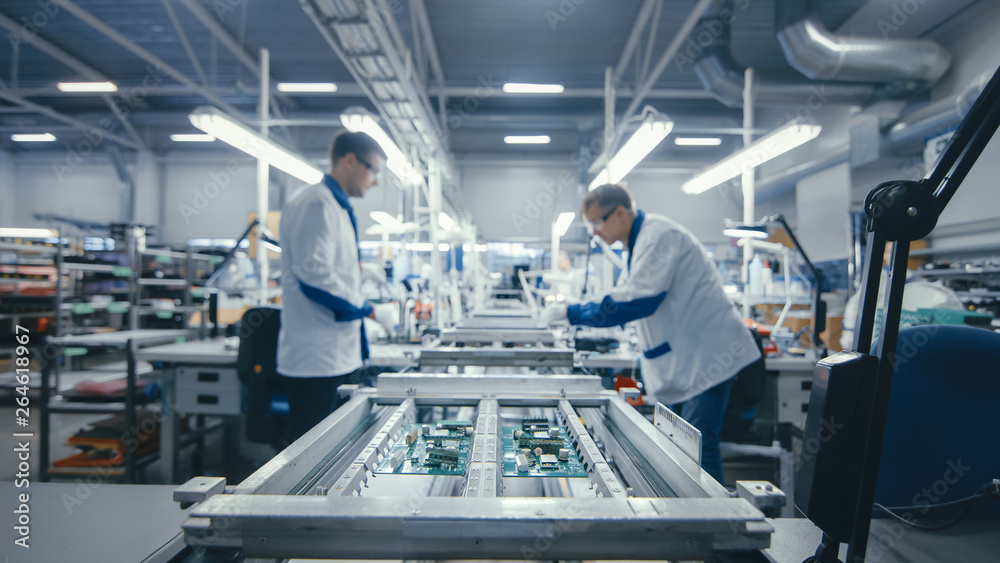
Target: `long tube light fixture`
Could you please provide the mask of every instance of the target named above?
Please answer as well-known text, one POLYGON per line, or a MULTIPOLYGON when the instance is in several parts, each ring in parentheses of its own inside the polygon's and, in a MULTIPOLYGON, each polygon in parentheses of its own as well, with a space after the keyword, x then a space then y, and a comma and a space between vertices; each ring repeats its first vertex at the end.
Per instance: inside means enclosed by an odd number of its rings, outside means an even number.
POLYGON ((372 211, 369 216, 379 224, 368 227, 365 232, 368 234, 400 234, 412 231, 416 229, 416 225, 411 222, 404 223, 400 221, 395 217, 384 211, 372 211))
POLYGON ((345 128, 353 132, 361 132, 367 134, 376 141, 386 154, 386 166, 402 181, 406 184, 414 184, 420 182, 419 176, 414 170, 408 159, 377 122, 374 116, 360 108, 348 108, 341 116, 341 120, 345 128))
POLYGON ((562 212, 558 217, 554 223, 554 233, 560 237, 564 236, 567 232, 575 217, 575 212, 562 212))
POLYGON ((564 92, 564 87, 559 84, 545 84, 523 83, 505 83, 502 88, 504 93, 533 94, 560 94, 564 92))
POLYGON ((718 137, 676 137, 674 140, 674 144, 678 146, 717 146, 721 145, 722 139, 718 137))
POLYGON ((51 142, 56 141, 56 137, 50 133, 43 133, 39 134, 12 134, 10 138, 15 142, 51 142))
POLYGON ((114 83, 106 81, 101 82, 61 82, 57 83, 57 87, 60 91, 65 92, 94 93, 92 92, 116 92, 118 89, 114 83))
POLYGON ((258 159, 265 159, 269 165, 279 169, 307 183, 314 184, 322 180, 324 173, 298 155, 262 137, 256 132, 233 119, 216 108, 209 106, 203 106, 195 109, 188 117, 195 127, 240 150, 258 159))
POLYGON ((448 215, 444 212, 441 212, 438 217, 438 226, 445 231, 452 231, 456 225, 453 219, 448 215))
POLYGON ((213 142, 217 139, 213 135, 205 134, 170 134, 170 140, 174 142, 213 142))
POLYGON ((674 123, 671 119, 647 119, 632 136, 611 159, 606 166, 589 185, 588 190, 592 191, 601 185, 618 183, 672 131, 674 123))
POLYGON ((7 238, 26 238, 42 239, 58 236, 58 231, 47 228, 0 228, 0 237, 7 238))
POLYGON ((397 219, 386 212, 382 211, 373 211, 369 213, 371 218, 383 226, 390 228, 403 229, 403 224, 397 219))
POLYGON ((339 89, 335 83, 286 83, 282 82, 277 84, 277 90, 286 93, 331 93, 335 92, 339 89))
POLYGON ((683 191, 690 194, 702 193, 762 164, 774 158, 810 141, 818 136, 822 130, 821 126, 794 120, 778 128, 701 172, 683 184, 683 191))
POLYGON ((547 135, 509 135, 504 137, 505 144, 546 144, 550 143, 550 137, 547 135))

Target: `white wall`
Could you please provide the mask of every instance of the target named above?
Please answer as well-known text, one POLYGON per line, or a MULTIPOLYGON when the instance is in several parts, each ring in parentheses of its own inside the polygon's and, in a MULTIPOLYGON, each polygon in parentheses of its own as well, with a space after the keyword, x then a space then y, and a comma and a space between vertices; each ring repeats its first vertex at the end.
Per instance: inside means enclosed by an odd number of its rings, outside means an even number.
POLYGON ((78 161, 67 161, 65 152, 20 154, 16 156, 16 223, 20 226, 44 226, 33 218, 34 213, 50 213, 88 221, 103 222, 117 222, 121 220, 121 199, 122 185, 115 172, 110 158, 106 156, 84 158, 78 161))
POLYGON ((537 163, 529 165, 506 165, 483 163, 476 164, 458 163, 465 200, 475 223, 487 241, 518 239, 531 239, 550 240, 552 223, 559 213, 566 211, 579 212, 578 185, 576 167, 568 160, 549 163, 537 163))
POLYGON ((184 243, 190 238, 200 237, 217 238, 236 238, 248 226, 248 215, 256 210, 256 161, 235 156, 232 160, 217 160, 211 163, 178 159, 167 162, 165 177, 163 240, 173 243, 184 243))
POLYGON ((693 195, 684 193, 681 188, 682 183, 689 178, 691 174, 680 174, 652 169, 635 169, 627 178, 629 190, 639 207, 646 211, 666 215, 689 229, 704 244, 720 243, 728 245, 731 240, 722 234, 725 218, 742 220, 742 207, 724 199, 723 194, 719 189, 713 189, 701 194, 693 195))
POLYGON ((851 189, 849 163, 843 163, 799 180, 796 186, 796 221, 799 228, 795 229, 796 237, 812 262, 821 262, 846 258, 850 256, 851 239, 850 198, 851 189))
MULTIPOLYGON (((256 208, 256 164, 251 158, 234 155, 230 160, 222 156, 203 157, 180 154, 159 158, 149 153, 126 156, 132 160, 130 167, 136 186, 137 222, 159 226, 155 240, 181 244, 194 237, 234 238, 246 227, 248 214, 256 208)), ((33 153, 15 155, 14 180, 16 187, 13 207, 17 225, 42 225, 32 217, 36 213, 50 213, 93 222, 117 222, 121 220, 121 185, 110 159, 104 155, 90 156, 67 170, 64 153, 33 153)), ((276 182, 272 182, 272 203, 280 200, 283 173, 275 173, 276 182)))
MULTIPOLYGON (((985 71, 994 72, 1000 64, 1000 35, 997 31, 1000 20, 1000 2, 983 0, 970 7, 961 17, 948 23, 929 37, 946 45, 953 55, 952 67, 933 91, 935 99, 954 94, 965 88, 972 78, 985 71)), ((938 226, 947 226, 1000 217, 1000 141, 995 135, 940 218, 938 226)), ((1000 232, 980 236, 976 242, 1000 242, 1000 232)))
MULTIPOLYGON (((505 165, 482 163, 460 165, 465 199, 477 224, 487 240, 514 239, 532 239, 549 242, 552 222, 560 212, 571 211, 578 213, 583 194, 578 187, 576 165, 567 159, 550 162, 538 162, 522 165, 505 165)), ((639 167, 628 175, 624 183, 638 206, 648 212, 663 214, 683 224, 705 243, 729 242, 721 233, 724 218, 740 218, 742 212, 737 206, 724 200, 721 194, 715 191, 697 195, 682 193, 681 184, 691 175, 658 167, 654 164, 639 167)), ((580 226, 578 215, 573 230, 580 226)))

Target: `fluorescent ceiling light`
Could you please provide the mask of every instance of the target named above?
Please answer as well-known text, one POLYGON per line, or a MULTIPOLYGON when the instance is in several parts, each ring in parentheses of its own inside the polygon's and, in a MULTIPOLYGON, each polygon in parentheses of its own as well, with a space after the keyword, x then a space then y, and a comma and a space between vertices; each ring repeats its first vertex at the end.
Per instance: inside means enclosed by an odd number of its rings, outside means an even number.
POLYGON ((447 243, 439 243, 438 246, 438 250, 442 252, 446 252, 450 250, 450 245, 447 243))
POLYGON ((372 211, 369 216, 379 224, 368 227, 365 231, 366 234, 378 235, 385 234, 400 234, 416 230, 416 225, 411 222, 403 223, 391 215, 383 211, 372 211))
POLYGON ((676 137, 674 140, 675 145, 682 146, 716 146, 720 145, 722 141, 721 138, 715 137, 676 137))
POLYGON ((769 237, 769 235, 765 226, 746 225, 738 224, 734 224, 726 227, 723 231, 724 235, 735 238, 743 238, 747 237, 757 239, 765 239, 769 237))
POLYGON ((822 126, 802 123, 795 120, 771 132, 701 172, 681 186, 685 192, 691 194, 701 193, 756 167, 817 137, 822 130, 822 126))
POLYGON ((507 144, 546 144, 550 143, 550 137, 546 135, 526 136, 509 135, 504 137, 504 142, 507 144))
POLYGON ((374 139, 387 155, 386 166, 403 182, 409 184, 419 183, 420 179, 414 170, 408 159, 377 122, 374 116, 364 111, 349 109, 340 115, 343 124, 349 131, 365 133, 374 139))
POLYGON ((486 252, 488 249, 487 245, 483 244, 475 244, 473 247, 474 251, 479 252, 486 252))
POLYGON ((116 92, 118 89, 114 83, 105 81, 106 82, 63 82, 57 83, 57 88, 63 92, 116 92))
POLYGON ((568 230, 575 217, 575 212, 561 212, 553 225, 553 230, 556 235, 560 237, 564 236, 568 230))
POLYGON ((176 142, 213 142, 217 139, 209 134, 170 134, 170 140, 176 142))
POLYGON ((44 133, 40 134, 11 134, 11 140, 17 142, 51 142, 56 140, 55 136, 49 133, 44 133))
POLYGON ((370 217, 381 225, 388 227, 402 229, 404 225, 399 220, 383 211, 370 211, 370 217))
POLYGON ((46 228, 0 228, 0 237, 19 238, 48 238, 58 236, 58 231, 46 228))
POLYGON ((557 84, 542 84, 520 83, 505 83, 502 90, 506 93, 520 93, 543 94, 559 94, 564 92, 564 86, 557 84))
POLYGON ((337 85, 333 83, 286 83, 282 82, 277 84, 277 90, 281 92, 298 93, 330 93, 338 91, 337 85))
POLYGON ((588 190, 592 191, 602 184, 617 184, 672 131, 674 124, 673 120, 647 119, 610 161, 589 186, 588 190))
POLYGON ((270 165, 283 171, 307 183, 316 184, 322 180, 324 173, 298 155, 262 137, 256 132, 213 107, 199 107, 188 117, 195 127, 240 150, 256 158, 264 160, 270 165))
POLYGON ((422 251, 430 251, 434 249, 432 243, 426 242, 421 242, 419 243, 405 243, 404 249, 409 251, 410 250, 419 252, 422 251))
POLYGON ((456 225, 454 221, 445 213, 441 212, 438 217, 438 224, 442 229, 446 231, 450 231, 454 229, 456 225))

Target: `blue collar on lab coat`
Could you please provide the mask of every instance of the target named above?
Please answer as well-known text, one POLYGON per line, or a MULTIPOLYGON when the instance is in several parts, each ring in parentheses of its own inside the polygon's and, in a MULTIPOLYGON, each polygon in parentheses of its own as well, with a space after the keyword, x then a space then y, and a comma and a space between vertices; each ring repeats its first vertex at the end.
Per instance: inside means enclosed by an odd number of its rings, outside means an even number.
MULTIPOLYGON (((353 227, 355 235, 355 240, 358 241, 358 227, 355 214, 347 196, 338 182, 326 173, 323 178, 323 182, 330 190, 335 199, 341 207, 347 211, 353 227)), ((362 321, 361 328, 362 361, 368 360, 370 355, 368 341, 364 324, 362 321)), ((358 246, 358 251, 359 263, 361 259, 360 246, 358 246)))
POLYGON ((629 233, 628 244, 628 249, 629 253, 628 260, 628 268, 630 269, 633 252, 637 237, 641 228, 645 215, 644 211, 640 209, 637 212, 629 233))

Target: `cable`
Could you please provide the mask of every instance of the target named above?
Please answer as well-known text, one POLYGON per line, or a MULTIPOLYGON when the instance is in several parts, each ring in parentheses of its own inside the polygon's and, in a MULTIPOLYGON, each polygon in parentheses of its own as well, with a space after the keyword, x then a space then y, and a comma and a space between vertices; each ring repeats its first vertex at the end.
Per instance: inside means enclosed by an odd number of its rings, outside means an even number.
POLYGON ((590 260, 593 248, 593 239, 592 237, 588 239, 587 250, 587 254, 585 262, 585 275, 583 285, 581 292, 581 302, 586 300, 582 298, 587 295, 587 289, 588 285, 590 260))
POLYGON ((965 518, 972 507, 972 504, 967 505, 959 515, 944 524, 937 526, 927 526, 918 524, 903 517, 875 502, 873 507, 884 512, 890 516, 905 524, 914 528, 929 531, 942 531, 955 525, 965 518))
POLYGON ((939 531, 947 529, 955 525, 964 519, 976 503, 989 499, 1000 500, 1000 480, 995 479, 991 482, 978 490, 976 494, 964 498, 937 504, 902 506, 888 508, 878 503, 873 503, 873 509, 883 512, 905 524, 915 528, 927 531, 939 531), (949 508, 956 506, 964 506, 962 512, 952 519, 943 524, 932 526, 922 525, 898 515, 895 511, 910 510, 924 510, 949 508))

